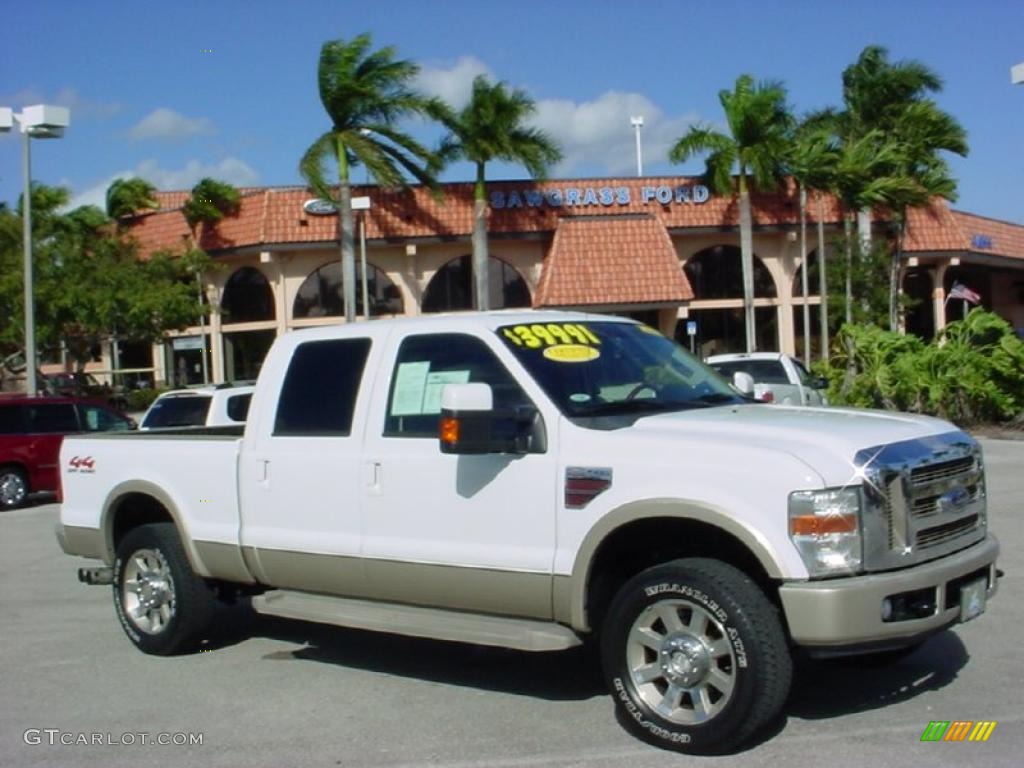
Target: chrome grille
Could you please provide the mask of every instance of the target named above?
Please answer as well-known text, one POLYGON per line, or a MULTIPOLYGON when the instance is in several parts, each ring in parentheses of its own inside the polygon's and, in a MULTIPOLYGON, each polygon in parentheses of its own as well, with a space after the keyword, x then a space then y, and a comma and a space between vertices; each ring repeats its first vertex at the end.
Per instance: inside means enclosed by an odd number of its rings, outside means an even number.
POLYGON ((859 452, 855 460, 859 472, 864 478, 864 565, 869 570, 886 570, 911 565, 938 557, 969 545, 985 535, 985 494, 984 475, 980 449, 974 440, 961 431, 878 447, 859 452))
POLYGON ((965 518, 941 525, 925 529, 916 533, 916 545, 922 548, 932 547, 956 538, 975 529, 979 522, 980 516, 975 513, 965 518))

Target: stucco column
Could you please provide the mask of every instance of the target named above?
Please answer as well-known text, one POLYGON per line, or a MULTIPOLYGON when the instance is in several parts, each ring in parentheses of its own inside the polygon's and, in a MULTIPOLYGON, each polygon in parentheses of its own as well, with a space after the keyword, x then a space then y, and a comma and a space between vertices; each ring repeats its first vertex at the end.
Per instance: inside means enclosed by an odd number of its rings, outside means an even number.
POLYGON ((212 370, 211 374, 213 383, 223 383, 225 379, 223 354, 224 350, 220 306, 221 289, 217 285, 208 284, 207 289, 207 294, 210 310, 209 319, 210 323, 209 330, 211 345, 212 370))
POLYGON ((405 315, 410 316, 417 316, 421 314, 422 289, 420 282, 420 277, 417 267, 417 244, 406 244, 405 249, 405 255, 401 281, 399 289, 403 292, 403 299, 405 315))
POLYGON ((947 325, 946 313, 946 300, 944 288, 944 278, 950 263, 946 262, 938 264, 930 271, 932 278, 933 288, 932 292, 934 323, 934 331, 935 335, 947 325))

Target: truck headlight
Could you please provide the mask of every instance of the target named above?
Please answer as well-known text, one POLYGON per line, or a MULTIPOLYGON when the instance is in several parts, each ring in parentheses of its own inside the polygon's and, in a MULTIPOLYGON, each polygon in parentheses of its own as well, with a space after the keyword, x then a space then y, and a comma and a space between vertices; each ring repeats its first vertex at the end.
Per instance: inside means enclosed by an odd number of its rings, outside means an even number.
POLYGON ((794 492, 789 495, 789 534, 811 576, 816 577, 843 575, 858 571, 862 561, 862 543, 860 517, 861 496, 859 487, 794 492))

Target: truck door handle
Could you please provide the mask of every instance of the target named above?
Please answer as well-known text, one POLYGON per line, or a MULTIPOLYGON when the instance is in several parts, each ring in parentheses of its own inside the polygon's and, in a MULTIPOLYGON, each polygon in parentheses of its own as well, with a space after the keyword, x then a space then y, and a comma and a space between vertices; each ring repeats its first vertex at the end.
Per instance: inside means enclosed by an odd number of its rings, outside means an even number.
POLYGON ((381 486, 382 466, 380 461, 372 461, 368 463, 368 492, 372 495, 380 495, 382 492, 381 486))
POLYGON ((265 485, 269 485, 269 468, 270 464, 269 460, 262 459, 264 460, 258 460, 258 473, 259 481, 265 485))

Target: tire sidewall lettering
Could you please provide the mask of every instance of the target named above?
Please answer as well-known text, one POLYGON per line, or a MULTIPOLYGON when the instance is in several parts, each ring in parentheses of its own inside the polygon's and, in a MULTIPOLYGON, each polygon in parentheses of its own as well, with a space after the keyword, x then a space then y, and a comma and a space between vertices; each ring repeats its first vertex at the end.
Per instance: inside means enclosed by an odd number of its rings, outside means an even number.
POLYGON ((627 691, 624 683, 621 678, 617 677, 612 681, 615 689, 615 694, 620 701, 628 716, 634 720, 638 726, 644 729, 652 735, 665 740, 680 744, 688 744, 692 740, 689 733, 674 733, 646 719, 627 691))

